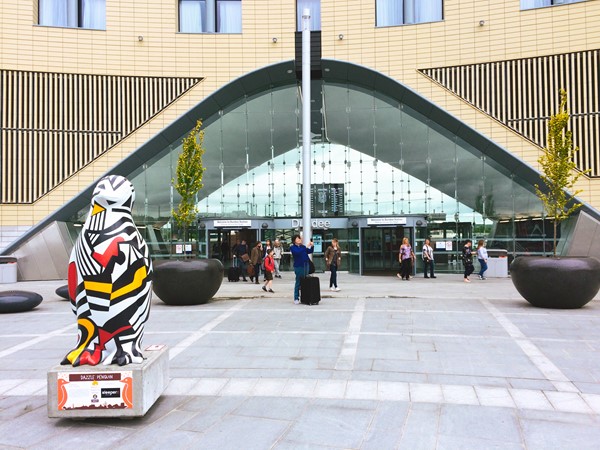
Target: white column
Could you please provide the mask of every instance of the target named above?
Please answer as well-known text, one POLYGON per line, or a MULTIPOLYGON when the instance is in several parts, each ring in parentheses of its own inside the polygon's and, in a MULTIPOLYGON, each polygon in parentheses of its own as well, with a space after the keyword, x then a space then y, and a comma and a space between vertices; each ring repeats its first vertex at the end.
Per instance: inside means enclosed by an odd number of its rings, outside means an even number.
POLYGON ((312 237, 311 202, 311 157, 310 153, 311 147, 311 93, 310 50, 310 9, 304 9, 302 16, 302 137, 302 159, 303 181, 302 192, 303 242, 306 246, 312 237))

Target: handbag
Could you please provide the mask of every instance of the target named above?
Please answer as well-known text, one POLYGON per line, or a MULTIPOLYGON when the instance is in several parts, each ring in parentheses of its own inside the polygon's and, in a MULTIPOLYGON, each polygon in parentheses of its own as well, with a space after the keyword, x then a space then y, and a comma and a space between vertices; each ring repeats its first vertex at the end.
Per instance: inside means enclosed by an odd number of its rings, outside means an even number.
POLYGON ((246 253, 242 255, 241 256, 242 261, 247 262, 248 262, 250 258, 249 257, 247 253, 246 253))
POLYGON ((247 272, 250 277, 253 277, 255 274, 255 270, 254 265, 250 264, 247 268, 247 272))
POLYGON ((308 261, 309 268, 308 270, 308 274, 312 274, 315 273, 315 266, 312 260, 310 258, 308 261))

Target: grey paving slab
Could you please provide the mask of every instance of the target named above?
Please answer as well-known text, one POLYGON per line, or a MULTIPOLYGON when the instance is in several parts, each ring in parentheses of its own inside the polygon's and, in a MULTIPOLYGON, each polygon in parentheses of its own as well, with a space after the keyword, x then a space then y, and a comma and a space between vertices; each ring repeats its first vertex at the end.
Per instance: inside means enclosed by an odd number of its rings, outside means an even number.
POLYGON ((47 370, 61 360, 76 338, 75 318, 67 303, 53 293, 64 281, 15 284, 9 288, 38 291, 45 297, 41 306, 28 313, 0 316, 0 448, 58 448, 95 440, 85 448, 227 448, 320 449, 593 448, 589 442, 600 442, 600 297, 579 310, 539 310, 522 301, 509 279, 497 279, 465 284, 460 276, 442 274, 437 280, 417 279, 405 284, 392 277, 361 277, 340 273, 340 292, 325 291, 320 306, 293 305, 291 276, 275 281, 276 293, 268 296, 245 283, 224 283, 210 304, 188 307, 170 307, 155 297, 143 344, 166 344, 170 349, 170 385, 144 418, 129 420, 90 419, 80 423, 46 418, 45 380, 47 370), (102 440, 103 433, 112 433, 110 438, 102 440))

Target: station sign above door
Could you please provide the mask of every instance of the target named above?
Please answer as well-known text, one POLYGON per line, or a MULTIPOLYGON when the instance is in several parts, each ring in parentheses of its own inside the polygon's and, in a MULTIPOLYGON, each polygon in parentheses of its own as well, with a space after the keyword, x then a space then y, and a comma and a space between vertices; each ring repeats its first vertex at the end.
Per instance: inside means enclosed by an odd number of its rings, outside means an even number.
POLYGON ((233 219, 229 220, 214 220, 213 224, 215 228, 219 227, 230 228, 236 228, 251 227, 252 225, 252 221, 250 220, 238 220, 233 219))
POLYGON ((406 225, 407 221, 406 217, 374 217, 372 218, 367 218, 367 225, 377 225, 381 226, 394 225, 406 225))

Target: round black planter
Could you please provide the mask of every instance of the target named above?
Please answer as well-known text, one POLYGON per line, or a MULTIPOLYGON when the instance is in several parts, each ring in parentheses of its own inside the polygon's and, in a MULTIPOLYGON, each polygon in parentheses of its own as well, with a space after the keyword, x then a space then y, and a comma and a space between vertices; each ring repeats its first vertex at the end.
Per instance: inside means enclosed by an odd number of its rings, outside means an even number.
POLYGON ((13 290, 15 291, 8 291, 0 292, 0 313, 12 313, 29 311, 37 306, 42 302, 43 298, 41 295, 33 292, 13 290))
POLYGON ((223 266, 220 260, 214 259, 191 259, 189 260, 171 260, 154 262, 153 291, 163 302, 169 305, 194 305, 207 303, 220 288, 223 278, 223 266))
POLYGON ((55 290, 55 293, 62 298, 70 301, 68 289, 68 285, 64 285, 59 287, 55 290))
POLYGON ((600 288, 600 261, 594 258, 586 257, 518 257, 512 263, 510 267, 511 278, 517 290, 528 302, 537 307, 561 309, 573 309, 582 307, 594 298, 600 288))

